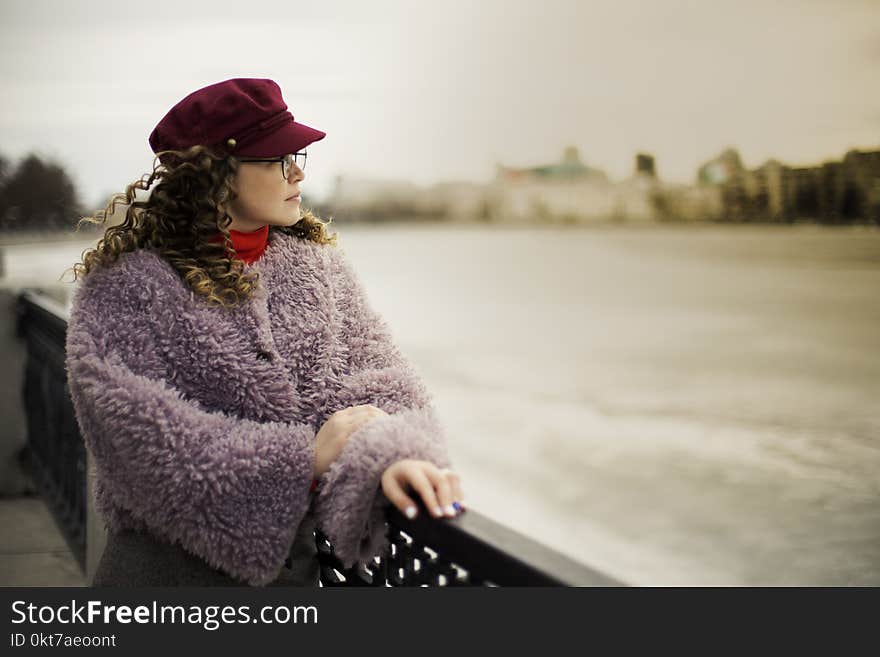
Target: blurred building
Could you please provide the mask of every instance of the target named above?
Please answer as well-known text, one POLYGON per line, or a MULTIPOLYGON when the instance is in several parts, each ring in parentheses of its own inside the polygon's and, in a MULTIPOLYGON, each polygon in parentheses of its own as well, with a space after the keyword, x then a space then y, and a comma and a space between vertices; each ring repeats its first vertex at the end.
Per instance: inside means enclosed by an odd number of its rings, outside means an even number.
POLYGON ((436 218, 445 215, 447 210, 438 200, 436 194, 426 194, 424 189, 409 180, 388 180, 361 178, 350 176, 337 176, 327 204, 321 208, 322 213, 329 213, 350 221, 366 221, 371 222, 436 218))
POLYGON ((838 193, 835 197, 843 219, 854 218, 864 218, 880 224, 880 150, 863 152, 856 150, 850 150, 846 154, 842 163, 841 172, 836 182, 838 193))
POLYGON ((637 155, 634 176, 620 182, 612 182, 603 170, 587 166, 581 161, 577 148, 570 146, 565 149, 559 162, 526 168, 516 168, 500 165, 496 167, 496 179, 491 185, 489 216, 498 221, 533 223, 588 223, 612 221, 631 222, 651 221, 657 217, 652 199, 657 183, 653 156, 645 154, 637 155))
POLYGON ((581 160, 576 147, 566 147, 559 162, 521 168, 497 164, 495 180, 489 185, 488 218, 494 221, 522 223, 548 222, 554 219, 573 222, 590 220, 607 216, 613 211, 613 202, 609 190, 610 184, 606 172, 585 165, 581 160))
POLYGON ((636 156, 636 172, 638 175, 642 175, 657 179, 654 157, 648 154, 638 153, 636 156))
POLYGON ((790 167, 772 158, 753 171, 744 168, 735 150, 728 149, 718 157, 701 166, 697 175, 698 187, 716 189, 720 198, 720 211, 717 218, 728 221, 773 221, 777 222, 814 221, 822 223, 880 223, 880 151, 848 151, 841 162, 831 161, 813 167, 790 167))
POLYGON ((655 188, 652 198, 653 209, 657 220, 663 222, 691 222, 717 220, 722 214, 722 198, 720 188, 708 186, 699 186, 684 184, 665 184, 655 188))
POLYGON ((559 161, 528 167, 514 167, 496 163, 496 178, 485 184, 464 181, 446 182, 424 188, 406 180, 375 180, 339 176, 326 206, 320 210, 350 221, 427 220, 496 222, 501 223, 597 223, 692 222, 696 221, 763 222, 816 221, 826 223, 880 222, 880 151, 849 151, 842 160, 811 167, 791 167, 772 158, 756 169, 746 169, 738 152, 730 147, 698 168, 694 185, 665 183, 658 178, 655 157, 646 153, 636 153, 632 175, 621 181, 611 181, 603 170, 585 165, 575 146, 565 148, 559 161))
POLYGON ((655 158, 646 152, 636 154, 632 176, 620 181, 612 181, 603 170, 585 165, 576 147, 568 146, 558 161, 527 167, 514 167, 496 163, 496 178, 485 184, 461 181, 441 183, 425 188, 403 180, 373 180, 339 176, 328 201, 321 211, 349 221, 423 220, 470 221, 531 224, 538 223, 597 223, 612 222, 639 223, 657 221, 692 221, 713 218, 719 213, 719 191, 712 189, 681 185, 667 185, 658 179, 655 158))

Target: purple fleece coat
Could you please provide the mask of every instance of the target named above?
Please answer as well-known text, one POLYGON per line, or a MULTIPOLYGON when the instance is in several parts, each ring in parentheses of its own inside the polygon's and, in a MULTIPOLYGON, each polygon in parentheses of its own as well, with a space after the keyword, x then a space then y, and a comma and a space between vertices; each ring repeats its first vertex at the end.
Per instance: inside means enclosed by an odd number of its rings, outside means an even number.
POLYGON ((217 569, 252 585, 266 585, 278 576, 303 517, 310 509, 346 567, 379 555, 387 545, 380 477, 389 464, 404 458, 425 459, 441 467, 450 467, 445 437, 424 383, 394 343, 386 322, 372 309, 362 285, 340 249, 272 231, 263 257, 245 270, 260 272, 256 294, 242 306, 229 310, 210 306, 186 287, 175 270, 153 250, 142 249, 122 255, 111 267, 93 269, 75 289, 67 334, 67 368, 71 395, 80 429, 96 465, 96 503, 110 531, 137 530, 179 545, 217 569), (317 432, 333 411, 368 402, 390 413, 358 428, 320 481, 318 493, 310 494, 317 432))

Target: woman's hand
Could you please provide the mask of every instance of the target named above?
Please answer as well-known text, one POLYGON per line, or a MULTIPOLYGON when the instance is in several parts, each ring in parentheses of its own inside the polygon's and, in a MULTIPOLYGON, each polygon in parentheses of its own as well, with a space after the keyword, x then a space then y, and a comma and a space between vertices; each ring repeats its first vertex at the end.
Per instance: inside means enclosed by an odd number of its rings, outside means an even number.
POLYGON ((414 518, 417 512, 417 505, 407 493, 410 489, 420 494, 425 505, 435 517, 448 516, 453 517, 463 509, 463 497, 459 475, 451 470, 439 468, 429 461, 405 459, 394 463, 385 470, 381 480, 382 490, 389 501, 409 518, 414 518), (453 505, 458 505, 458 511, 453 505))
POLYGON ((368 422, 378 417, 387 416, 386 412, 373 405, 366 404, 344 408, 335 412, 326 420, 316 435, 316 457, 313 478, 318 479, 329 469, 330 465, 338 456, 344 447, 352 433, 368 422))

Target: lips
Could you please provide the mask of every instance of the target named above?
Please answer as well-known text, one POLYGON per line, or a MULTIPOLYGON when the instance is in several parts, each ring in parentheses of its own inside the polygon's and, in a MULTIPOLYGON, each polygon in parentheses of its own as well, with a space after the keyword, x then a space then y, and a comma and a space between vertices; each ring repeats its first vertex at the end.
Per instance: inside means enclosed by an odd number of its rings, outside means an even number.
POLYGON ((301 200, 301 194, 296 194, 285 199, 286 201, 297 200, 301 200))

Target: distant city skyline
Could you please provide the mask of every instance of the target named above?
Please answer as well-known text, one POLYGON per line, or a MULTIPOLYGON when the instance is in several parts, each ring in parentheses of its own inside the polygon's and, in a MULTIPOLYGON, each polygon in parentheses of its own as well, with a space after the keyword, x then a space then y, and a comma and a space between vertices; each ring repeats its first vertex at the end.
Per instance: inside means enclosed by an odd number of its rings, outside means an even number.
POLYGON ((746 167, 755 168, 772 158, 794 166, 818 165, 851 149, 876 149, 880 143, 880 87, 874 79, 880 58, 880 4, 868 0, 694 3, 668 0, 655 2, 499 1, 429 3, 329 1, 320 3, 252 2, 247 5, 205 1, 153 3, 146 15, 139 3, 103 1, 65 4, 36 0, 7 0, 0 5, 0 73, 6 98, 0 110, 0 152, 14 160, 32 151, 69 169, 86 205, 119 190, 148 170, 153 162, 146 135, 172 104, 197 87, 237 75, 277 79, 296 118, 328 132, 327 139, 312 145, 303 190, 319 200, 331 191, 336 175, 411 180, 420 185, 456 180, 489 181, 497 164, 522 167, 557 161, 565 146, 577 146, 584 163, 620 180, 632 173, 636 152, 653 154, 661 180, 690 183, 700 165, 730 147, 738 150, 746 167), (173 9, 174 23, 163 17, 173 9))

